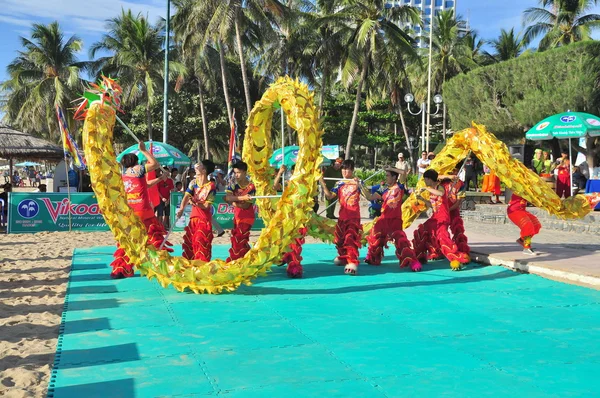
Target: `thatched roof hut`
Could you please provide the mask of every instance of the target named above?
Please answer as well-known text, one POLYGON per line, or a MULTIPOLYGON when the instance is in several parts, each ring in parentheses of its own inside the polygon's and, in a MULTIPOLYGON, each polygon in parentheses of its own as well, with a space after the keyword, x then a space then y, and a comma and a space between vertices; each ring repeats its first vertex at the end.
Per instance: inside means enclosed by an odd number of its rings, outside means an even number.
POLYGON ((8 159, 10 166, 10 174, 12 175, 12 169, 13 159, 34 160, 61 160, 65 156, 62 148, 45 140, 13 129, 7 126, 0 125, 0 158, 8 159))

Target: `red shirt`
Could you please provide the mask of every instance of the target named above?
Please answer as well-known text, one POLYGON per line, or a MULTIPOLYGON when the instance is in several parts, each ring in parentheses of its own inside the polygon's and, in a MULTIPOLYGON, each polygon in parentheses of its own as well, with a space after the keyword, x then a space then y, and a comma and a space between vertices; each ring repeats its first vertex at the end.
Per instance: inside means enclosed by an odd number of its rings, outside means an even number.
POLYGON ((168 178, 167 179, 159 182, 158 185, 158 191, 160 195, 161 199, 166 197, 167 201, 170 199, 170 194, 174 189, 174 184, 172 179, 168 178))
MULTIPOLYGON (((444 187, 441 187, 444 193, 440 196, 432 194, 430 194, 430 202, 433 208, 433 212, 432 218, 436 220, 441 223, 450 223, 449 201, 444 187)), ((436 189, 440 190, 440 185, 436 189)))
MULTIPOLYGON (((198 202, 212 205, 214 202, 216 191, 216 186, 214 182, 210 181, 203 185, 199 186, 196 179, 191 181, 185 194, 190 196, 194 202, 198 202)), ((208 208, 204 209, 196 205, 193 205, 190 218, 199 218, 211 222, 212 220, 212 206, 208 206, 208 208)))
POLYGON ((513 193, 511 197, 511 199, 507 208, 507 214, 510 214, 519 211, 525 211, 527 206, 528 201, 524 199, 518 195, 514 193, 513 193))
MULTIPOLYGON (((238 197, 238 196, 251 195, 255 195, 256 189, 253 183, 249 182, 243 187, 238 183, 231 185, 226 188, 225 193, 238 197)), ((250 217, 254 218, 255 215, 253 203, 249 202, 242 202, 238 204, 242 207, 234 206, 234 217, 237 218, 241 217, 246 218, 250 217)))
POLYGON ((360 219, 360 189, 358 184, 354 182, 338 181, 337 183, 331 191, 338 196, 340 205, 340 219, 346 220, 355 219, 360 219))
POLYGON ((387 189, 383 195, 383 203, 381 213, 381 217, 385 218, 394 219, 398 219, 402 220, 402 202, 404 194, 404 187, 401 183, 397 183, 387 189))
POLYGON ((148 193, 148 185, 145 177, 146 171, 144 166, 136 165, 136 166, 126 169, 122 172, 122 178, 126 194, 128 205, 138 216, 144 220, 154 215, 153 205, 152 207, 148 193))

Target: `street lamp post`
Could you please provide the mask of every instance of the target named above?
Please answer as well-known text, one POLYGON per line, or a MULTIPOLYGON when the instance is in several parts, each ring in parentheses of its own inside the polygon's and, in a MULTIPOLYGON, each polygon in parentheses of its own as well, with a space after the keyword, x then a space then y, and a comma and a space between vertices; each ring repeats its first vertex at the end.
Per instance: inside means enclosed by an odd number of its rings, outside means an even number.
MULTIPOLYGON (((404 99, 407 104, 407 109, 409 113, 415 116, 420 114, 422 115, 421 134, 421 146, 422 150, 429 152, 429 134, 426 135, 426 115, 438 115, 440 108, 440 106, 443 102, 443 98, 440 94, 436 94, 433 99, 436 106, 436 111, 433 113, 428 112, 425 102, 421 103, 420 110, 416 112, 412 112, 410 105, 415 99, 413 94, 409 93, 405 95, 404 99)), ((427 119, 429 120, 429 116, 427 119)), ((427 131, 429 130, 427 127, 427 131)))
POLYGON ((170 0, 167 0, 167 7, 166 22, 165 31, 166 29, 165 38, 165 50, 164 73, 164 91, 163 95, 164 99, 163 108, 163 142, 167 144, 168 134, 168 102, 169 62, 170 28, 170 0))

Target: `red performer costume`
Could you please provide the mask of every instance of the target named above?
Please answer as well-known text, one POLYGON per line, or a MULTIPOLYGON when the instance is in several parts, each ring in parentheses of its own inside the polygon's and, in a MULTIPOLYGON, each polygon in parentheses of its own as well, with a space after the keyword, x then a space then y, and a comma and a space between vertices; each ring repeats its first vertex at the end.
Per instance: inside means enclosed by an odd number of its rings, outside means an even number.
POLYGON ((402 200, 404 195, 405 189, 403 185, 397 182, 399 172, 387 170, 386 178, 390 179, 389 188, 382 194, 383 202, 380 216, 375 223, 367 239, 368 243, 368 252, 365 262, 374 265, 380 265, 383 257, 384 247, 387 247, 387 242, 393 239, 396 249, 396 255, 400 262, 400 267, 406 267, 410 265, 411 270, 416 271, 421 271, 421 264, 417 261, 416 256, 403 230, 402 211, 402 200))
POLYGON ((183 248, 183 256, 188 259, 210 261, 212 253, 212 242, 213 238, 212 227, 212 207, 216 192, 216 186, 214 182, 208 180, 208 175, 214 171, 214 164, 209 160, 204 160, 194 166, 196 174, 195 180, 191 181, 186 191, 176 218, 180 218, 187 203, 191 202, 193 206, 189 222, 185 229, 183 248))
POLYGON ((359 262, 358 255, 358 251, 361 246, 361 242, 360 237, 362 233, 362 226, 360 222, 360 198, 361 190, 358 182, 352 180, 353 176, 354 164, 353 160, 345 160, 342 164, 342 174, 345 180, 338 181, 331 191, 326 187, 324 180, 319 180, 328 199, 337 196, 340 204, 340 211, 334 235, 334 243, 339 253, 334 262, 338 265, 346 265, 345 269, 345 273, 352 275, 356 274, 359 262))
POLYGON ((539 233, 541 225, 538 219, 532 214, 526 211, 527 201, 518 195, 513 193, 507 209, 507 213, 508 217, 513 223, 519 227, 520 231, 520 237, 517 241, 524 249, 525 254, 535 255, 536 254, 531 248, 531 241, 533 236, 539 233))
POLYGON ((442 183, 446 193, 448 200, 450 215, 450 230, 452 233, 452 238, 459 251, 470 255, 470 248, 468 244, 468 240, 465 234, 464 224, 460 212, 460 205, 462 200, 458 197, 460 191, 463 185, 462 181, 458 180, 454 182, 449 180, 442 183))
POLYGON ((556 167, 557 172, 556 191, 557 195, 562 198, 563 196, 566 198, 571 196, 571 184, 570 163, 569 159, 563 159, 560 165, 556 167))
MULTIPOLYGON (((252 202, 248 201, 234 201, 234 226, 231 232, 231 246, 229 253, 228 262, 241 258, 250 250, 249 240, 250 236, 250 231, 255 220, 255 211, 252 202)), ((256 190, 254 184, 248 181, 244 177, 245 187, 238 182, 226 188, 226 198, 230 196, 239 197, 255 195, 256 190)), ((234 169, 235 172, 235 164, 234 169)))
MULTIPOLYGON (((148 236, 147 243, 152 245, 158 249, 163 243, 166 232, 163 225, 159 222, 155 215, 148 193, 148 183, 146 179, 146 166, 135 164, 137 161, 137 155, 131 154, 133 157, 124 157, 121 163, 128 166, 134 164, 132 167, 124 167, 122 174, 122 178, 127 198, 128 205, 142 221, 146 228, 148 236)), ((119 245, 114 254, 114 261, 110 264, 112 268, 111 277, 116 279, 134 276, 134 271, 133 266, 122 248, 119 245)), ((164 247, 165 250, 172 252, 172 248, 164 247)), ((144 147, 143 153, 150 159, 144 147)), ((153 163, 157 164, 153 158, 149 163, 153 163)), ((170 242, 166 242, 166 246, 170 246, 170 242)), ((153 184, 159 180, 152 180, 153 184)), ((139 144, 142 149, 143 142, 139 144)))
POLYGON ((423 263, 426 262, 428 257, 427 252, 430 251, 430 258, 436 258, 437 254, 435 249, 439 247, 443 255, 448 259, 453 270, 457 270, 461 268, 461 264, 465 264, 471 261, 468 254, 459 250, 455 242, 451 239, 448 231, 451 221, 449 206, 449 200, 444 188, 437 184, 438 173, 434 170, 429 168, 424 175, 425 181, 429 180, 427 189, 430 190, 430 196, 429 203, 433 210, 433 215, 424 223, 420 225, 414 232, 414 249, 418 260, 423 263), (439 195, 431 192, 431 190, 441 193, 439 195))

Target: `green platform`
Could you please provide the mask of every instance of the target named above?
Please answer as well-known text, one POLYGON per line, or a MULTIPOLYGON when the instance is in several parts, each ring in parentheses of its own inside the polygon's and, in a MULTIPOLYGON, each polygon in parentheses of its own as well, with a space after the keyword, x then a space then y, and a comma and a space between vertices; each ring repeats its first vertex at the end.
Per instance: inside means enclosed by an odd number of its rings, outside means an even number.
MULTIPOLYGON (((539 277, 515 273, 500 267, 472 267, 460 272, 451 272, 446 261, 430 262, 420 274, 398 269, 389 249, 387 261, 380 267, 361 265, 358 277, 343 276, 343 268, 330 264, 336 253, 332 245, 305 245, 305 275, 302 280, 287 279, 284 268, 274 267, 272 274, 232 293, 215 296, 180 293, 139 277, 115 281, 110 279, 108 266, 113 248, 78 249, 75 253, 65 303, 55 362, 48 393, 48 397, 189 397, 212 396, 243 397, 539 397, 594 396, 600 392, 600 292, 545 280, 539 277)), ((227 246, 214 247, 214 255, 225 258, 227 246)))

